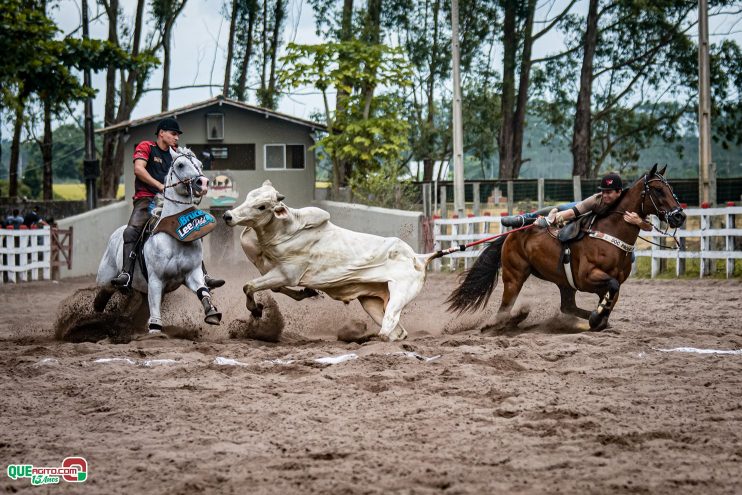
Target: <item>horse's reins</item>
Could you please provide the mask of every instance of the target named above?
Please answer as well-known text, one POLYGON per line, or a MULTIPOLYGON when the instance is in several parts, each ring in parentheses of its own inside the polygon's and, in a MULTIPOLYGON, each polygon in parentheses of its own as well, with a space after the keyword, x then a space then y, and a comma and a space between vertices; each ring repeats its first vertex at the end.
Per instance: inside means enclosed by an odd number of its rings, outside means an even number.
POLYGON ((201 172, 195 163, 191 159, 192 155, 183 153, 179 155, 173 160, 173 164, 170 169, 169 174, 174 174, 178 181, 172 184, 165 185, 163 188, 163 199, 176 203, 186 205, 199 204, 201 199, 199 197, 197 202, 194 202, 194 196, 192 182, 197 178, 191 178, 183 179, 177 172, 174 166, 175 162, 180 158, 183 157, 187 158, 189 162, 196 170, 201 177, 201 172), (167 188, 173 188, 181 184, 183 184, 188 187, 190 202, 186 202, 167 197, 166 192, 167 188))

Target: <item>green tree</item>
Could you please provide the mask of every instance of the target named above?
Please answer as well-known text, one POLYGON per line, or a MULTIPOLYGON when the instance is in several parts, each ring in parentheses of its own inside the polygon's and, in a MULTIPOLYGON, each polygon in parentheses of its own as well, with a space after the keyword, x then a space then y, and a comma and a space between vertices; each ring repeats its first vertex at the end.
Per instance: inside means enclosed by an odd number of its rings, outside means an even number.
MULTIPOLYGON (((127 67, 119 67, 112 61, 106 68, 106 98, 104 110, 104 126, 109 126, 129 120, 134 109, 145 91, 145 85, 158 61, 155 55, 161 46, 162 37, 158 38, 152 34, 145 37, 144 28, 145 0, 137 0, 134 20, 124 20, 119 0, 98 0, 105 10, 109 29, 107 41, 127 53, 132 63, 127 67), (143 37, 147 40, 146 44, 142 43, 143 37)), ((101 157, 101 176, 98 182, 98 196, 104 198, 116 198, 119 179, 123 173, 124 159, 124 132, 111 132, 104 135, 101 157)))
POLYGON ((1 29, 0 42, 10 46, 10 40, 5 38, 8 32, 20 40, 21 52, 26 58, 18 60, 16 56, 8 57, 17 67, 8 66, 5 59, 0 67, 0 80, 4 81, 3 90, 3 100, 10 103, 15 112, 14 134, 9 168, 10 198, 17 196, 18 179, 17 175, 21 133, 26 118, 25 112, 30 96, 35 95, 43 109, 44 137, 39 142, 44 160, 44 199, 51 199, 52 167, 52 149, 53 143, 51 125, 52 116, 65 103, 83 99, 94 94, 92 88, 85 88, 73 73, 73 69, 95 69, 103 67, 110 63, 120 66, 130 63, 124 53, 111 45, 97 40, 81 40, 70 38, 56 39, 57 27, 45 14, 47 4, 46 0, 11 0, 0 7, 0 23, 9 30, 1 29))
MULTIPOLYGON (((560 135, 570 134, 573 159, 573 174, 585 177, 596 177, 607 162, 614 168, 620 168, 634 163, 642 150, 658 137, 668 144, 675 143, 681 136, 682 122, 695 107, 697 99, 697 45, 695 41, 697 2, 689 0, 665 0, 649 3, 636 0, 591 0, 586 18, 571 17, 563 25, 569 49, 550 58, 536 77, 543 96, 550 102, 538 106, 542 115, 560 135), (581 75, 576 81, 572 75, 576 73, 581 75)), ((726 43, 728 58, 720 60, 721 46, 712 46, 712 64, 715 68, 712 84, 716 96, 725 82, 732 87, 735 75, 734 52, 726 43)), ((733 108, 736 101, 723 99, 733 108)))
POLYGON ((333 187, 336 194, 345 174, 342 162, 352 163, 354 172, 362 175, 375 170, 385 164, 398 164, 407 148, 408 123, 400 118, 403 108, 403 100, 397 91, 409 86, 409 66, 400 50, 381 45, 371 45, 357 41, 338 43, 327 43, 319 45, 304 45, 290 44, 283 60, 287 67, 279 75, 280 86, 292 88, 303 86, 313 86, 322 92, 327 134, 317 143, 333 162, 333 187), (348 96, 342 113, 332 111, 329 102, 328 91, 338 87, 342 88, 348 96), (383 87, 389 90, 383 94, 374 94, 369 98, 369 87, 383 87))
POLYGON ((166 111, 169 107, 170 77, 171 53, 171 45, 172 31, 176 21, 186 4, 187 0, 152 0, 151 6, 153 19, 160 38, 160 44, 163 50, 163 75, 161 95, 161 111, 166 111))

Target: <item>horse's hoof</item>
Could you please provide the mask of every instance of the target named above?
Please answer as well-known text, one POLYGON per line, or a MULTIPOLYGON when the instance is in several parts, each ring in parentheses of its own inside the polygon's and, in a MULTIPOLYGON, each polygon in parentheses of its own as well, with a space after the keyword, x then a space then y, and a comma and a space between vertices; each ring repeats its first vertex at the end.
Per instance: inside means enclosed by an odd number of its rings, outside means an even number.
POLYGON ((205 317, 204 322, 211 325, 219 325, 222 317, 222 314, 218 312, 215 312, 210 314, 205 317))
POLYGON ((154 329, 150 329, 147 333, 136 338, 137 341, 149 340, 158 339, 169 339, 169 336, 161 330, 154 329))
POLYGON ((261 318, 263 314, 263 308, 264 308, 263 304, 258 303, 255 309, 250 310, 251 314, 254 318, 261 318))
POLYGON ((608 322, 608 318, 604 316, 599 314, 595 311, 592 311, 588 321, 591 331, 601 331, 607 327, 608 322))

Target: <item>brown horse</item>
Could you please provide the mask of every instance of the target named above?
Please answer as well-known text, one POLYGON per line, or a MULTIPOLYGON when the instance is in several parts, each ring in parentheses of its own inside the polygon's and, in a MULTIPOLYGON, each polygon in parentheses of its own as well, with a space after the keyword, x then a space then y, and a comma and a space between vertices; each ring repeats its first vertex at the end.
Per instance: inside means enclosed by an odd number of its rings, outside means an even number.
POLYGON ((515 232, 497 239, 484 250, 470 270, 463 274, 464 280, 448 299, 449 310, 461 312, 478 310, 486 305, 496 284, 501 266, 504 290, 496 324, 488 329, 497 329, 515 325, 527 317, 527 312, 511 317, 510 312, 525 281, 531 274, 558 285, 561 295, 561 311, 589 320, 591 330, 602 330, 607 326, 608 318, 618 299, 620 286, 629 276, 632 264, 631 249, 638 237, 640 228, 623 220, 624 212, 637 212, 643 219, 649 214, 655 214, 675 229, 684 223, 686 217, 667 180, 663 177, 666 167, 658 172, 657 165, 622 193, 606 212, 593 221, 589 233, 609 234, 608 240, 587 236, 570 244, 573 280, 577 290, 599 295, 599 306, 592 312, 578 308, 575 302, 576 291, 568 280, 565 268, 571 266, 560 263, 562 245, 550 228, 535 227, 515 232))

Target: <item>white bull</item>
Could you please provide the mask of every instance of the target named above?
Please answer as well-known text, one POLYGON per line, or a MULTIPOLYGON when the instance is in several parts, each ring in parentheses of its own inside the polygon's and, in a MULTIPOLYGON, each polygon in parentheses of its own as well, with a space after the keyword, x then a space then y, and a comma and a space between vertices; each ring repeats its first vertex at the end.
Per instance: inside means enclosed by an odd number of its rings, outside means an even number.
POLYGON ((287 207, 282 201, 284 197, 272 185, 270 181, 265 181, 261 187, 250 192, 242 205, 226 212, 223 217, 229 226, 241 225, 245 227, 241 237, 241 243, 246 255, 263 275, 243 285, 247 308, 254 317, 262 317, 262 307, 254 302, 254 293, 269 289, 286 294, 298 300, 316 294, 313 289, 321 290, 334 299, 346 302, 358 299, 364 309, 381 328, 379 335, 388 340, 403 340, 408 334, 399 321, 402 309, 419 294, 425 279, 425 258, 415 253, 409 245, 397 238, 387 238, 343 229, 331 223, 329 212, 313 207, 295 209, 287 207), (305 287, 303 291, 288 289, 297 286, 305 287))

